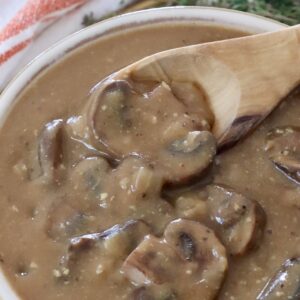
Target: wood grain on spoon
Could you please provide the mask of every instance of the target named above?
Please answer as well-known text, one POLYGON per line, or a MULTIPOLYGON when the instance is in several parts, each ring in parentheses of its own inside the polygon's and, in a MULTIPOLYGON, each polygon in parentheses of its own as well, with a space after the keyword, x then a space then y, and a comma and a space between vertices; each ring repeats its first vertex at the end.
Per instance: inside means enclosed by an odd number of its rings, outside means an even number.
POLYGON ((165 51, 147 57, 126 67, 112 75, 109 79, 123 79, 130 78, 136 81, 150 80, 160 82, 164 81, 172 87, 173 82, 191 82, 198 86, 205 93, 206 99, 213 113, 215 118, 212 130, 220 147, 235 142, 266 117, 287 94, 300 83, 300 24, 280 31, 221 41, 183 47, 165 51))

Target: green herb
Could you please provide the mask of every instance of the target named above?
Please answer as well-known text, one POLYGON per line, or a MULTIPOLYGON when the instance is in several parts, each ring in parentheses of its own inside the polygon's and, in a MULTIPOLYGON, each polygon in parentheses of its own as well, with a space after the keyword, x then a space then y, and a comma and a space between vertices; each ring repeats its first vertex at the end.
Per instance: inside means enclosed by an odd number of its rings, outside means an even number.
POLYGON ((83 17, 82 24, 85 27, 89 26, 97 22, 95 18, 94 19, 94 15, 91 11, 91 13, 87 14, 83 17))
POLYGON ((218 7, 229 8, 243 11, 252 13, 271 18, 290 25, 294 25, 300 23, 300 0, 173 0, 169 1, 169 5, 192 5, 213 6, 218 7))
MULTIPOLYGON (((84 15, 82 22, 82 25, 85 27, 87 27, 96 23, 103 20, 116 15, 118 14, 117 12, 110 14, 109 14, 104 17, 100 18, 96 18, 93 13, 92 11, 91 13, 84 15)), ((119 3, 120 6, 123 6, 125 4, 125 0, 120 0, 119 3)), ((119 11, 122 12, 122 11, 123 10, 119 11)))
POLYGON ((118 14, 117 12, 115 13, 110 14, 106 15, 105 16, 100 18, 96 18, 93 13, 92 11, 91 13, 87 14, 84 16, 81 25, 82 23, 83 27, 87 27, 94 24, 99 22, 103 20, 114 16, 118 14))
MULTIPOLYGON (((136 3, 125 10, 126 12, 140 9, 144 9, 153 7, 187 5, 188 6, 207 6, 227 8, 248 12, 260 15, 265 17, 272 18, 278 21, 291 25, 300 24, 300 0, 145 0, 143 1, 135 1, 136 3)), ((113 16, 114 14, 103 17, 105 18, 98 19, 94 18, 93 14, 91 13, 85 16, 82 23, 84 26, 88 26, 106 18, 113 16)), ((122 9, 120 13, 125 12, 122 9)))

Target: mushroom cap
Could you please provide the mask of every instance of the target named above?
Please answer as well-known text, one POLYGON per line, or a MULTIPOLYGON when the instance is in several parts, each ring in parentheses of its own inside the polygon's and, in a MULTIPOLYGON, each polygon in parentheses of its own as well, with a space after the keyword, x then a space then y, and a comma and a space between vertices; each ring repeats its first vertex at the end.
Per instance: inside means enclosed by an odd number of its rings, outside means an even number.
POLYGON ((281 171, 289 178, 298 183, 300 182, 300 128, 296 127, 288 126, 284 126, 282 127, 278 127, 273 129, 268 132, 265 145, 265 150, 270 160, 274 163, 277 168, 281 171))
POLYGON ((151 235, 147 236, 127 258, 122 267, 122 272, 134 285, 150 287, 157 291, 167 284, 175 294, 182 298, 197 299, 200 297, 204 300, 214 299, 222 284, 227 268, 227 262, 226 251, 224 247, 220 242, 211 229, 197 222, 188 220, 178 219, 170 223, 165 229, 164 238, 160 239, 151 235))
POLYGON ((216 141, 213 135, 208 131, 190 131, 184 136, 176 140, 172 141, 167 150, 162 152, 161 156, 161 160, 164 164, 165 173, 166 173, 165 177, 168 183, 172 185, 178 185, 186 183, 202 175, 212 163, 217 151, 216 141))
POLYGON ((99 241, 107 240, 117 235, 121 234, 125 234, 127 239, 129 240, 132 248, 136 247, 143 238, 151 232, 151 228, 148 224, 141 220, 128 220, 125 224, 121 225, 118 224, 104 231, 100 232, 85 234, 80 236, 74 237, 70 239, 69 251, 76 251, 84 249, 88 246, 90 247, 99 241))
MULTIPOLYGON (((70 171, 70 178, 69 182, 76 190, 76 194, 78 194, 78 197, 82 197, 83 194, 85 198, 100 200, 101 200, 101 195, 105 190, 105 186, 111 172, 111 168, 107 160, 99 156, 95 156, 91 157, 88 157, 78 162, 70 171)), ((85 201, 88 203, 91 201, 85 201)))
POLYGON ((211 185, 207 187, 208 193, 208 204, 211 218, 213 219, 216 225, 217 231, 221 239, 228 250, 233 255, 240 255, 245 253, 246 251, 258 246, 261 240, 265 226, 266 220, 266 216, 264 210, 257 201, 245 197, 245 196, 226 186, 218 185, 211 185))
POLYGON ((47 220, 45 226, 45 231, 48 236, 55 241, 63 242, 67 240, 71 237, 77 234, 81 234, 86 229, 87 225, 87 219, 84 213, 79 209, 75 207, 70 203, 63 201, 58 202, 54 204, 50 207, 47 220))
POLYGON ((63 128, 64 124, 63 120, 59 119, 58 120, 54 120, 46 124, 39 137, 38 148, 38 157, 41 170, 41 174, 43 179, 46 183, 51 183, 58 182, 60 178, 59 175, 59 168, 62 163, 63 154, 62 150, 63 128))
POLYGON ((130 220, 122 224, 118 224, 104 231, 85 234, 70 238, 66 253, 60 258, 60 267, 70 269, 71 271, 70 275, 72 275, 72 271, 78 262, 80 258, 85 259, 91 251, 96 257, 100 254, 104 256, 107 260, 112 260, 114 261, 124 259, 143 239, 147 235, 152 231, 151 227, 148 224, 141 220, 130 220))
POLYGON ((135 285, 140 286, 155 284, 160 285, 173 280, 175 275, 173 271, 174 267, 174 262, 178 261, 178 257, 175 251, 163 241, 152 235, 148 235, 128 257, 123 264, 122 271, 127 278, 135 285))
POLYGON ((173 248, 174 248, 180 257, 189 264, 197 265, 197 268, 192 275, 197 282, 204 281, 203 287, 199 283, 198 295, 203 295, 203 299, 211 299, 215 296, 222 284, 228 265, 225 247, 221 243, 212 230, 198 222, 189 220, 179 219, 173 221, 167 226, 164 234, 166 242, 173 248))
MULTIPOLYGON (((160 84, 135 83, 131 80, 110 80, 103 82, 91 92, 87 105, 82 113, 81 121, 85 120, 90 132, 83 134, 89 137, 89 142, 100 149, 105 148, 107 152, 117 160, 121 160, 128 156, 135 155, 151 162, 156 170, 162 173, 166 182, 173 184, 180 184, 185 183, 190 179, 200 175, 211 164, 216 153, 216 140, 208 130, 210 129, 211 115, 208 122, 204 117, 204 113, 208 108, 201 109, 201 116, 189 111, 190 106, 195 107, 195 96, 185 101, 176 98, 170 86, 164 83, 160 84)), ((186 94, 186 85, 176 90, 179 95, 186 94)), ((203 101, 199 101, 205 106, 203 101)))

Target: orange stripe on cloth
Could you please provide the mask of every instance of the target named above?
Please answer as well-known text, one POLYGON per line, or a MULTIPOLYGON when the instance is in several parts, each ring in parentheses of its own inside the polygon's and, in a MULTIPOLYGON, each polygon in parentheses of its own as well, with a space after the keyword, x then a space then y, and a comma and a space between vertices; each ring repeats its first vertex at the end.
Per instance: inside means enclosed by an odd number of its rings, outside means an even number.
POLYGON ((28 39, 16 45, 7 51, 0 55, 0 65, 7 61, 10 58, 14 55, 16 54, 27 46, 32 40, 33 39, 28 39))
POLYGON ((43 19, 46 15, 69 7, 78 4, 78 6, 89 0, 28 0, 23 8, 18 11, 17 13, 3 29, 0 33, 0 42, 5 40, 11 37, 16 35, 33 24, 43 19))

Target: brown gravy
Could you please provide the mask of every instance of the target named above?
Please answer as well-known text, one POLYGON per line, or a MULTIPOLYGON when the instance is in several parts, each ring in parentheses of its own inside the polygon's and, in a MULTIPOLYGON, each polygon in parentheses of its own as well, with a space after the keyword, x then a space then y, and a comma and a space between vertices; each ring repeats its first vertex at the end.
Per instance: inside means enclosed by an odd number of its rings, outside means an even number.
MULTIPOLYGON (((147 108, 152 113, 142 118, 143 124, 150 119, 144 147, 129 148, 126 138, 122 147, 114 140, 112 154, 104 145, 87 148, 77 118, 88 103, 87 94, 94 85, 110 73, 149 54, 175 47, 245 35, 238 31, 196 23, 164 24, 164 30, 155 25, 108 36, 74 52, 45 71, 26 88, 1 131, 0 168, 0 264, 15 289, 23 299, 165 299, 194 299, 255 300, 266 284, 284 263, 289 280, 268 294, 268 286, 258 300, 285 299, 299 299, 297 282, 298 260, 287 261, 300 255, 299 238, 300 190, 297 184, 297 141, 290 148, 286 146, 296 133, 300 122, 299 93, 295 92, 284 102, 249 136, 231 149, 216 156, 212 168, 199 179, 192 178, 199 183, 190 187, 185 179, 185 187, 175 190, 162 186, 176 177, 172 185, 177 187, 183 179, 180 172, 173 171, 174 159, 165 156, 150 156, 161 151, 154 147, 155 135, 151 136, 158 112, 147 108), (128 157, 128 152, 151 151, 143 157, 128 157), (270 130, 279 127, 279 131, 269 134, 270 130)), ((162 123, 158 117, 159 134, 178 122, 186 125, 172 131, 171 140, 176 140, 190 132, 207 132, 207 124, 196 126, 183 107, 179 102, 175 105, 156 105, 170 114, 162 123)), ((104 105, 100 120, 108 116, 104 105)), ((163 144, 171 141, 162 137, 158 140, 163 144)), ((157 93, 166 96, 164 86, 157 93)), ((187 161, 189 170, 194 166, 187 161)), ((106 125, 100 122, 100 130, 106 125)))

